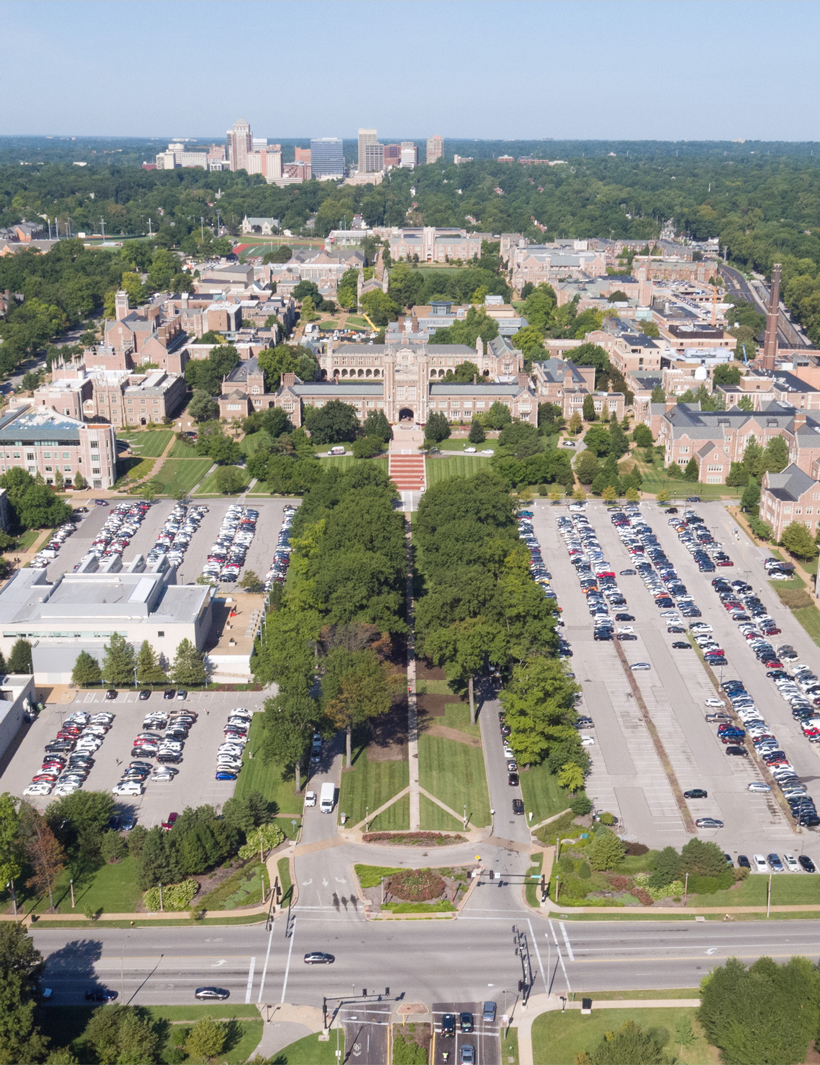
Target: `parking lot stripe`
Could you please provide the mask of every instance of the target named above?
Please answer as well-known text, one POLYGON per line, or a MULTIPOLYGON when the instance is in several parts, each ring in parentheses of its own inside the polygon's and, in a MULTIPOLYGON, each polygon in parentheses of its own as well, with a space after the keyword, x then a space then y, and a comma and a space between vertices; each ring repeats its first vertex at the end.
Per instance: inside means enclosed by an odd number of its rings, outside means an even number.
POLYGON ((246 1004, 250 1004, 251 998, 254 974, 256 959, 254 955, 250 961, 249 971, 245 1002, 246 1004))

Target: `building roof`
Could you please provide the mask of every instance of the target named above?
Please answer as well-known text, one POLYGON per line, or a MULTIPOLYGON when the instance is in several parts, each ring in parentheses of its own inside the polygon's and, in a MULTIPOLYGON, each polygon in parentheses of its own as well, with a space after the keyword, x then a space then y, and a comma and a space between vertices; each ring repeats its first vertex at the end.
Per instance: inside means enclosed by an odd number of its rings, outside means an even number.
POLYGON ((766 477, 766 483, 764 490, 770 492, 775 498, 786 501, 797 501, 810 489, 817 484, 812 477, 803 471, 796 464, 792 464, 780 473, 767 472, 766 477))
POLYGON ((383 383, 376 383, 362 379, 351 379, 349 384, 320 383, 308 384, 296 384, 289 386, 290 390, 302 398, 319 397, 343 398, 354 395, 383 396, 384 392, 383 383))
POLYGON ((525 387, 517 384, 504 384, 492 382, 484 384, 448 384, 438 383, 429 385, 429 393, 431 397, 440 396, 474 396, 493 395, 516 396, 523 392, 530 391, 525 387))
POLYGON ((35 443, 51 437, 67 440, 79 441, 80 431, 85 428, 85 423, 79 420, 61 415, 48 408, 32 410, 27 408, 17 409, 10 412, 0 419, 0 443, 12 443, 19 440, 23 443, 35 443))
POLYGON ((254 356, 238 364, 226 377, 227 382, 240 384, 247 382, 250 375, 257 375, 261 373, 258 361, 258 357, 254 356))

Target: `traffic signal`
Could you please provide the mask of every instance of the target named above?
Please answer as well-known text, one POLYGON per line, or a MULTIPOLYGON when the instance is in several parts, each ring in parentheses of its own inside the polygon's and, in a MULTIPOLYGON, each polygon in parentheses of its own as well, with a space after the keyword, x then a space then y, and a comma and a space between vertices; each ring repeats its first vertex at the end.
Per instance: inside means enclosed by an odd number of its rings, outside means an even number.
POLYGON ((492 870, 489 870, 489 880, 492 881, 494 880, 495 876, 494 870, 490 869, 492 870))

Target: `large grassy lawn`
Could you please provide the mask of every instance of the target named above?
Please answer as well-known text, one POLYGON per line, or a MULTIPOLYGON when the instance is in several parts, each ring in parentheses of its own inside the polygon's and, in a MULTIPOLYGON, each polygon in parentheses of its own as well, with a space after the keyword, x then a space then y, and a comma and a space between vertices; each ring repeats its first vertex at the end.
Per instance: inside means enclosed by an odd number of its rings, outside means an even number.
POLYGON ((440 481, 458 477, 464 478, 473 476, 481 472, 487 472, 491 469, 489 456, 483 457, 476 455, 467 456, 449 456, 428 458, 426 465, 427 483, 428 487, 440 481))
POLYGON ((151 474, 156 463, 156 459, 150 458, 140 458, 136 456, 132 456, 117 459, 117 469, 118 477, 114 487, 117 489, 125 487, 129 484, 148 478, 151 474))
POLYGON ((483 450, 488 449, 495 451, 497 444, 497 439, 489 439, 480 444, 472 444, 467 437, 462 438, 449 438, 443 441, 438 445, 442 452, 457 451, 462 451, 467 447, 475 447, 479 452, 483 450))
POLYGON ((389 831, 410 830, 410 802, 409 794, 401 797, 376 817, 369 821, 369 831, 389 831))
MULTIPOLYGON (((263 1021, 255 1005, 225 1003, 211 1005, 161 1006, 142 1007, 155 1023, 160 1037, 160 1047, 166 1046, 171 1031, 186 1023, 190 1025, 205 1017, 211 1017, 229 1024, 229 1039, 218 1060, 226 1065, 241 1065, 249 1059, 262 1038, 263 1021)), ((52 1041, 52 1047, 64 1047, 75 1043, 73 1050, 80 1051, 79 1043, 95 1007, 77 1006, 55 1006, 42 1011, 41 1028, 52 1041)))
POLYGON ((703 501, 738 498, 744 492, 742 487, 729 487, 725 485, 714 485, 669 478, 661 470, 639 463, 639 468, 643 476, 642 491, 646 493, 656 494, 665 488, 673 499, 683 499, 691 495, 699 496, 703 501))
MULTIPOLYGON (((127 857, 120 863, 103 866, 84 880, 74 880, 75 912, 80 914, 87 908, 117 913, 133 913, 142 894, 136 881, 136 866, 133 858, 127 857)), ((71 913, 70 876, 67 870, 55 881, 54 895, 55 907, 60 913, 71 913)), ((47 894, 38 900, 33 909, 37 914, 49 909, 49 899, 47 894)), ((30 903, 25 903, 25 911, 31 909, 30 903)), ((18 890, 18 905, 23 901, 18 890)))
MULTIPOLYGON (((278 1065, 334 1065, 337 1061, 336 1055, 337 1035, 332 1033, 330 1040, 321 1042, 317 1033, 305 1037, 287 1046, 276 1054, 272 1060, 278 1065)), ((344 1046, 344 1033, 339 1031, 338 1036, 340 1049, 344 1046)))
POLYGON ((568 807, 569 797, 566 791, 558 786, 556 777, 543 764, 520 772, 520 781, 527 815, 532 812, 532 824, 536 824, 560 812, 568 807))
POLYGON ((156 480, 162 484, 161 493, 173 496, 178 492, 190 492, 205 476, 213 464, 211 458, 197 458, 188 460, 169 459, 165 461, 162 467, 158 472, 156 480))
POLYGON ((134 454, 143 458, 150 457, 159 457, 164 451, 173 435, 173 430, 150 430, 142 432, 128 433, 119 432, 117 436, 128 440, 134 454))
POLYGON ((350 328, 364 330, 369 330, 371 327, 369 323, 362 317, 354 315, 348 315, 346 319, 346 326, 350 328))
MULTIPOLYGON (((690 895, 687 900, 689 905, 698 906, 719 906, 766 905, 768 874, 752 874, 738 886, 729 890, 705 895, 690 895)), ((820 875, 802 874, 781 874, 772 876, 771 905, 794 905, 804 903, 820 903, 820 875)))
POLYGON ((420 795, 420 826, 422 830, 450 832, 462 831, 463 823, 449 814, 439 806, 424 795, 420 795))
MULTIPOLYGON (((217 471, 215 468, 197 488, 195 495, 221 495, 217 486, 217 471)), ((251 476, 247 469, 239 467, 235 467, 242 478, 243 486, 247 487, 251 480, 251 476)))
POLYGON ((196 444, 188 440, 184 439, 175 441, 168 454, 168 458, 194 458, 198 457, 196 449, 196 444))
MULTIPOLYGON (((353 768, 343 770, 338 809, 344 811, 355 825, 364 819, 367 807, 372 812, 409 785, 409 767, 407 761, 382 761, 370 760, 366 749, 361 751, 356 758, 355 748, 353 768)), ((398 811, 392 813, 392 808, 383 815, 387 820, 398 815, 398 811)), ((380 823, 380 829, 387 826, 380 823)), ((408 824, 409 828, 409 810, 408 806, 408 824)))
POLYGON ((435 723, 442 724, 447 727, 455 729, 469 736, 480 737, 480 727, 478 723, 473 724, 470 719, 470 708, 469 703, 462 703, 454 701, 445 704, 444 716, 435 719, 435 723))
POLYGON ((269 433, 264 430, 260 430, 243 438, 240 444, 240 448, 246 456, 252 455, 261 445, 265 444, 272 445, 273 441, 269 433))
POLYGON ((582 1015, 579 1010, 543 1013, 535 1019, 532 1029, 533 1061, 550 1065, 574 1065, 577 1053, 588 1052, 598 1044, 607 1032, 616 1030, 627 1020, 656 1031, 664 1042, 666 1051, 683 1065, 711 1065, 719 1061, 718 1050, 707 1043, 697 1022, 695 1008, 680 1008, 672 1007, 594 1010, 590 1015, 582 1015), (696 1036, 695 1041, 680 1054, 681 1046, 675 1042, 675 1026, 682 1016, 688 1019, 696 1036))
POLYGON ((374 463, 384 466, 385 472, 388 470, 389 460, 386 455, 368 459, 357 459, 351 455, 343 456, 321 456, 320 459, 323 465, 333 465, 348 468, 353 462, 367 462, 374 463))
MULTIPOLYGON (((285 780, 283 767, 274 762, 266 766, 259 757, 251 759, 250 753, 260 738, 261 730, 260 715, 254 715, 251 724, 250 741, 243 754, 244 766, 237 781, 235 794, 239 797, 258 790, 268 800, 276 803, 281 813, 301 816, 303 808, 303 794, 294 794, 294 783, 291 775, 285 780)), ((304 791, 304 776, 301 784, 304 791)))
POLYGON ((814 605, 793 611, 794 616, 816 643, 820 644, 820 613, 814 605))
POLYGON ((422 733, 419 738, 419 766, 421 786, 444 803, 457 814, 466 806, 468 818, 473 825, 482 827, 490 824, 490 809, 482 750, 457 741, 422 733))

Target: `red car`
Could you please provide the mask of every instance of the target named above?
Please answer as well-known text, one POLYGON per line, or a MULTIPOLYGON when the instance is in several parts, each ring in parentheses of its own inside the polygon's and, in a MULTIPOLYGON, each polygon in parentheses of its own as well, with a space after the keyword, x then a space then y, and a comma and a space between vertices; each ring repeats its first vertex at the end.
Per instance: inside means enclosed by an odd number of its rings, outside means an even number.
POLYGON ((172 829, 175 823, 179 816, 177 812, 171 812, 168 817, 167 821, 162 822, 161 826, 164 830, 168 831, 172 829))
POLYGON ((32 778, 32 783, 46 782, 53 783, 59 778, 59 772, 42 772, 32 778))
POLYGON ((769 636, 779 634, 781 634, 781 629, 776 627, 772 628, 763 629, 762 632, 764 635, 769 636))

